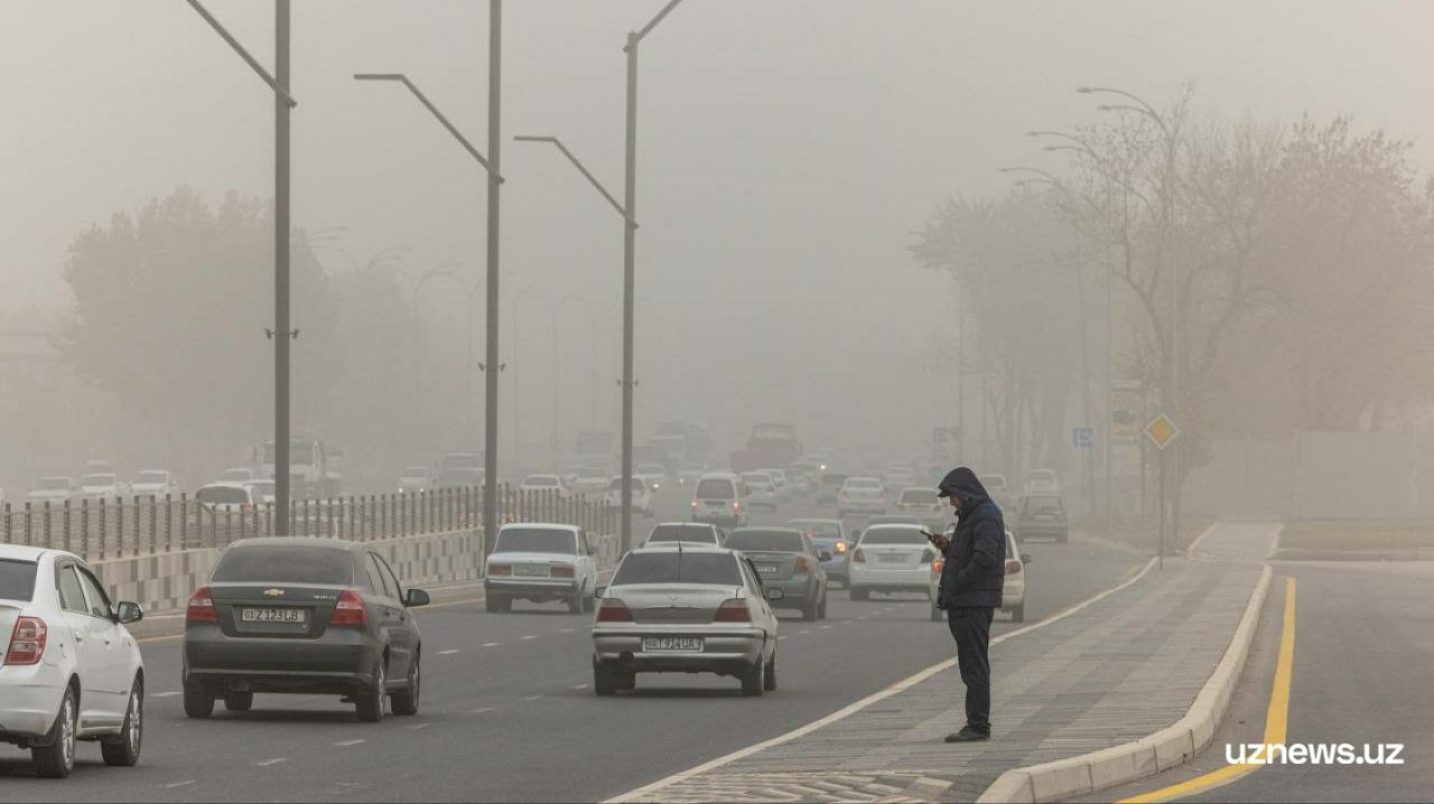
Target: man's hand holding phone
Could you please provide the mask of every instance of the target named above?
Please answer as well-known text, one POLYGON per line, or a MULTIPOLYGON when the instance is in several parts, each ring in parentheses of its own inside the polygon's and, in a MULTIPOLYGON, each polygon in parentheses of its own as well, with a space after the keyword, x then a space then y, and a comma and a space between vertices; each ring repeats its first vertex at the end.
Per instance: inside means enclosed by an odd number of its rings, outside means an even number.
POLYGON ((945 536, 932 533, 923 528, 921 531, 928 539, 935 548, 944 556, 949 545, 949 541, 945 536))

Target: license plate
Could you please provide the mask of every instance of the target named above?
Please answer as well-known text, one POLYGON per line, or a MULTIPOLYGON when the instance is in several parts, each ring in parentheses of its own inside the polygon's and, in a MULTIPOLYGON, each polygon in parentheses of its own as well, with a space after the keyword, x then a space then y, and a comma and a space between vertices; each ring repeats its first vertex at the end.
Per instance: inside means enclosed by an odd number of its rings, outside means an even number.
POLYGON ((897 554, 895 555, 884 555, 880 556, 881 563, 893 564, 900 563, 907 563, 907 557, 904 555, 897 554))
POLYGON ((779 570, 778 565, 772 564, 754 564, 759 574, 764 575, 772 575, 777 574, 779 570))
POLYGON ((678 653, 703 652, 703 639, 691 637, 644 637, 643 642, 643 651, 647 653, 678 653))
POLYGON ((286 608, 241 608, 241 621, 247 623, 280 623, 303 624, 307 622, 307 610, 300 608, 284 607, 286 608))
POLYGON ((546 566, 536 565, 516 565, 513 570, 514 577, 545 578, 550 577, 550 568, 546 566))

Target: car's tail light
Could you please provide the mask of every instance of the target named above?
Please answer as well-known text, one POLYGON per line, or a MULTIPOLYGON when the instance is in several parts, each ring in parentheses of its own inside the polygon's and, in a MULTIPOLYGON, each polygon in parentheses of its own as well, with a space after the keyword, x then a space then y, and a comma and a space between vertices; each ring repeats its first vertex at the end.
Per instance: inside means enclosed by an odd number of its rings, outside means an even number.
POLYGON ((559 565, 551 567, 551 577, 558 578, 574 578, 574 566, 559 565))
POLYGON ((488 575, 493 576, 510 576, 512 573, 512 568, 510 564, 500 563, 494 563, 489 565, 488 570, 488 575))
POLYGON ((845 542, 837 542, 835 546, 835 551, 839 554, 843 554, 847 552, 848 547, 845 542))
POLYGON ((865 563, 865 557, 863 551, 859 548, 855 550, 852 560, 858 563, 865 563))
POLYGON ((797 557, 796 562, 796 573, 798 574, 809 573, 812 568, 812 562, 809 556, 802 555, 797 557))
POLYGON ((740 511, 742 507, 740 501, 734 501, 732 504, 734 511, 740 511))
POLYGON ((634 622, 633 616, 631 611, 623 601, 616 599, 603 599, 599 606, 597 614, 597 622, 634 622))
POLYGON ((738 598, 733 598, 725 601, 719 606, 715 613, 713 622, 751 622, 750 612, 745 600, 738 598))
POLYGON ((944 559, 938 558, 931 562, 931 566, 933 574, 940 574, 944 567, 944 559))
POLYGON ((47 637, 47 624, 39 617, 22 616, 17 618, 13 629, 7 654, 4 661, 4 665, 33 665, 39 663, 46 647, 47 637))
POLYGON ((1022 564, 1019 560, 1011 559, 1005 560, 1005 574, 1010 575, 1017 574, 1021 572, 1023 568, 1022 564))
POLYGON ((328 622, 328 626, 366 626, 368 621, 367 611, 362 597, 355 591, 351 589, 346 589, 340 592, 337 602, 328 622))
POLYGON ((186 623, 214 623, 218 622, 217 612, 214 605, 209 587, 201 587, 193 593, 188 602, 186 610, 186 623))
POLYGON ((696 509, 698 508, 698 502, 697 500, 693 500, 690 504, 691 508, 695 510, 696 509))

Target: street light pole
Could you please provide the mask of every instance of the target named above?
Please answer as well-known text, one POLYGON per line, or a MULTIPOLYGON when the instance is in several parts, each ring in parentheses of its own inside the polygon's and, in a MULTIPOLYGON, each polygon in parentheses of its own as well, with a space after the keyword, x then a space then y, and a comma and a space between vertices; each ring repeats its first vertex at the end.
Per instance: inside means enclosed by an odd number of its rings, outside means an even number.
POLYGON ((569 295, 558 300, 552 307, 552 369, 553 373, 552 396, 552 432, 550 441, 551 447, 550 456, 552 471, 560 474, 560 468, 558 464, 560 379, 559 364, 560 357, 559 346, 559 326, 560 312, 563 305, 584 298, 576 295, 569 295))

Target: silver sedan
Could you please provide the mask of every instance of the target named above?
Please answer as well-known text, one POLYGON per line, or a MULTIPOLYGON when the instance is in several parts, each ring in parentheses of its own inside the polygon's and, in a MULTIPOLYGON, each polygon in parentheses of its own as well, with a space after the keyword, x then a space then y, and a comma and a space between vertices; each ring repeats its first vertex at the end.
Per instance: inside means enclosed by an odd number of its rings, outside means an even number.
POLYGON ((626 554, 608 587, 600 589, 593 638, 594 690, 601 697, 634 688, 637 673, 712 673, 740 678, 743 695, 756 696, 776 689, 777 618, 768 602, 783 597, 780 589, 765 590, 750 562, 734 550, 674 541, 644 547, 626 554))

